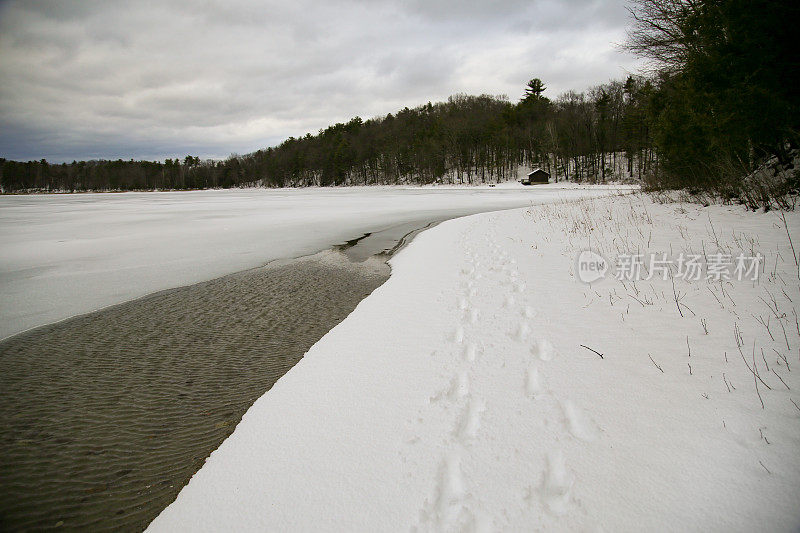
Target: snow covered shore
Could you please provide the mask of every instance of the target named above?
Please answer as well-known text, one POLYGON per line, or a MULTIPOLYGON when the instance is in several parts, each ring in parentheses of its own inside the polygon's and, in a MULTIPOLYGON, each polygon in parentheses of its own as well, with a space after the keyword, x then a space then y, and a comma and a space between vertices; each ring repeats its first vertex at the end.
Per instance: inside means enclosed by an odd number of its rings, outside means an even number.
POLYGON ((795 249, 800 243, 800 215, 744 212, 740 207, 663 203, 639 194, 542 205, 451 220, 423 233, 392 261, 393 275, 254 404, 235 430, 173 502, 150 526, 150 531, 258 531, 659 530, 794 531, 800 526, 800 328, 797 317, 800 287, 795 249), (701 279, 685 276, 677 263, 661 269, 646 261, 640 280, 621 267, 630 256, 663 257, 702 256, 701 279), (587 285, 577 279, 588 272, 575 258, 588 247, 606 259, 606 276, 587 285), (757 279, 737 279, 734 258, 759 256, 757 279), (719 274, 715 253, 733 257, 729 275, 719 274))

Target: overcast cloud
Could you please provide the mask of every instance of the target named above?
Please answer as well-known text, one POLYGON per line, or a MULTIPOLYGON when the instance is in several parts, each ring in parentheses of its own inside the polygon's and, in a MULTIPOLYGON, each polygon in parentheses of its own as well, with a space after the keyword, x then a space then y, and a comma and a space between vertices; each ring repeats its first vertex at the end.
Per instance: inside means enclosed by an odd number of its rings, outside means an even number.
POLYGON ((161 159, 190 154, 211 158, 250 152, 355 116, 369 118, 462 93, 505 94, 516 103, 530 77, 542 77, 552 98, 569 89, 581 90, 637 70, 637 63, 614 46, 624 40, 628 19, 624 1, 576 1, 506 0, 494 2, 435 0, 357 0, 336 3, 308 0, 258 2, 241 0, 213 1, 21 1, 0 2, 0 157, 22 160, 46 158, 51 161, 99 158, 161 159))

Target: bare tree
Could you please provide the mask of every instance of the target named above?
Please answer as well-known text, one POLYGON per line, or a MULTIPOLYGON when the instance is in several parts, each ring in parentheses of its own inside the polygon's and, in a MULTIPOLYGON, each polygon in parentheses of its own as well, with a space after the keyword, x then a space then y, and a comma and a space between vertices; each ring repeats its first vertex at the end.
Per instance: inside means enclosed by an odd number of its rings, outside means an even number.
POLYGON ((628 40, 624 49, 651 60, 653 69, 676 70, 686 63, 687 59, 693 48, 692 29, 691 20, 697 16, 699 11, 699 3, 695 0, 632 0, 632 6, 627 8, 633 19, 633 23, 628 32, 628 40))

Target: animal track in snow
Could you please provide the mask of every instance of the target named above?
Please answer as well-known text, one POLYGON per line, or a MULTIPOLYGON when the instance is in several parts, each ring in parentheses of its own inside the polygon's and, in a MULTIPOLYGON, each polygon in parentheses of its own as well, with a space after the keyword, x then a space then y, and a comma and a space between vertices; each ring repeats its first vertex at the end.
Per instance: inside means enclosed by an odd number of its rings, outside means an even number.
POLYGON ((592 441, 597 438, 599 430, 594 422, 577 406, 571 400, 563 400, 561 405, 568 429, 573 436, 584 441, 592 441))
POLYGON ((453 341, 459 344, 463 343, 464 337, 464 329, 462 326, 458 326, 454 332, 453 335, 453 341))
POLYGON ((437 483, 432 498, 427 499, 424 506, 419 513, 419 521, 417 527, 412 528, 412 531, 428 531, 435 532, 448 531, 471 532, 487 532, 492 530, 492 524, 491 519, 481 512, 470 508, 470 494, 467 489, 461 467, 461 459, 459 451, 455 450, 446 454, 444 458, 440 464, 437 483))
POLYGON ((421 524, 430 523, 430 530, 448 531, 454 528, 457 524, 464 508, 463 502, 465 494, 464 484, 460 464, 460 456, 455 452, 450 452, 440 464, 438 484, 434 492, 433 501, 427 502, 426 509, 420 512, 421 524))
POLYGON ((473 343, 467 343, 464 348, 464 357, 468 362, 472 362, 476 359, 477 349, 476 345, 473 343))
POLYGON ((431 397, 431 402, 437 402, 445 398, 451 401, 455 401, 459 398, 463 398, 469 394, 470 381, 468 373, 465 371, 461 371, 451 379, 448 387, 431 397))
POLYGON ((527 396, 533 398, 541 392, 542 390, 538 367, 534 365, 530 365, 526 371, 525 384, 525 391, 527 396))
POLYGON ((462 397, 469 395, 469 388, 470 382, 468 373, 465 371, 461 371, 454 380, 453 387, 452 391, 455 396, 462 397))
POLYGON ((480 421, 482 413, 486 410, 485 402, 479 398, 471 398, 468 405, 465 409, 457 426, 456 431, 456 435, 460 441, 464 441, 475 437, 480 427, 480 421))
POLYGON ((546 464, 546 468, 540 492, 542 501, 553 514, 560 515, 564 514, 568 509, 571 497, 571 491, 574 480, 566 465, 565 459, 561 450, 557 450, 548 454, 546 464))
POLYGON ((550 341, 546 339, 537 339, 531 348, 531 354, 543 361, 548 361, 552 360, 556 353, 554 348, 550 341))
POLYGON ((527 323, 521 322, 514 331, 514 335, 518 341, 525 341, 531 333, 531 330, 527 323))

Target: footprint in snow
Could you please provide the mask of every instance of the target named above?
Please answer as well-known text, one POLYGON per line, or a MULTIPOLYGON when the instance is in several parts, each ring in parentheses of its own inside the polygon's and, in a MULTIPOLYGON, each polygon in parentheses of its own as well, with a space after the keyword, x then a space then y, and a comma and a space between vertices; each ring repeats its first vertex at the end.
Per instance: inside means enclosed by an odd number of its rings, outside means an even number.
POLYGON ((480 427, 481 417, 486 408, 485 402, 479 398, 471 398, 467 406, 462 414, 461 418, 456 428, 455 434, 458 439, 463 442, 475 437, 480 427))
POLYGON ((525 322, 521 322, 514 331, 514 337, 518 340, 523 342, 527 339, 531 332, 530 326, 525 322))
POLYGON ((443 399, 454 401, 460 398, 466 397, 469 393, 470 382, 468 373, 466 371, 462 371, 455 375, 451 380, 447 388, 439 392, 430 398, 430 403, 436 403, 443 399))
POLYGON ((464 328, 460 326, 459 327, 458 326, 454 332, 453 331, 452 339, 455 343, 460 344, 463 342, 464 338, 464 328))
POLYGON ((570 504, 572 487, 575 480, 567 468, 563 453, 559 450, 555 450, 547 455, 546 466, 540 492, 542 502, 553 514, 562 515, 567 512, 570 504))
POLYGON ((469 393, 469 388, 470 382, 468 373, 465 371, 461 371, 454 379, 451 390, 451 398, 455 399, 455 397, 466 397, 469 393))
POLYGON ((460 458, 457 452, 450 452, 443 460, 439 467, 438 482, 432 501, 427 501, 424 509, 420 511, 420 525, 428 525, 431 527, 422 529, 423 531, 450 530, 456 526, 464 508, 465 487, 460 465, 460 458))
POLYGON ((537 339, 533 344, 531 348, 531 354, 543 361, 549 361, 553 359, 556 353, 554 348, 552 344, 549 340, 545 339, 537 339))
POLYGON ((527 368, 525 379, 525 392, 528 397, 533 398, 542 392, 541 382, 537 366, 532 364, 527 368))
POLYGON ((464 348, 463 354, 465 359, 469 362, 474 362, 476 358, 477 352, 477 346, 473 343, 467 343, 464 348))
POLYGON ((569 400, 563 400, 561 405, 567 427, 573 436, 581 440, 589 442, 593 441, 598 437, 599 429, 593 420, 579 407, 569 400))

